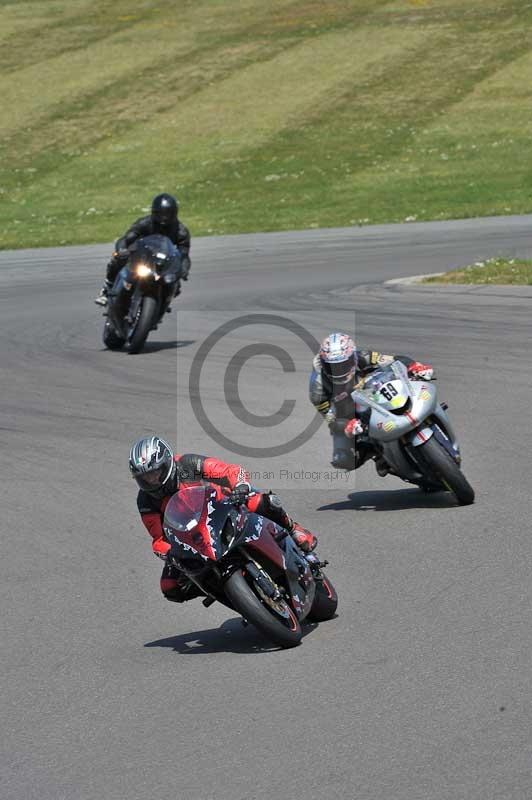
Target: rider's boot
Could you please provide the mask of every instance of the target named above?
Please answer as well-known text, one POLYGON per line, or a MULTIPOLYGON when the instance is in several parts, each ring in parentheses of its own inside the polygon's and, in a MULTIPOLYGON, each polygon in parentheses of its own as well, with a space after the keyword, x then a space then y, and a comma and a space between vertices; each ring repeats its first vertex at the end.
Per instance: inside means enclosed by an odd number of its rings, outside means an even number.
POLYGON ((390 473, 390 469, 385 459, 381 456, 377 456, 375 459, 375 465, 377 473, 380 477, 384 477, 390 473))
POLYGON ((113 283, 106 278, 98 296, 94 300, 95 303, 99 305, 104 307, 108 305, 108 296, 109 292, 112 287, 113 283))
POLYGON ((190 579, 174 566, 166 565, 161 576, 161 590, 166 599, 172 602, 182 603, 204 594, 190 579))
POLYGON ((316 536, 296 522, 290 519, 289 525, 287 527, 296 545, 304 552, 309 553, 316 548, 318 541, 316 536))
POLYGON ((346 448, 335 448, 331 463, 334 469, 342 469, 350 471, 357 468, 358 465, 357 460, 356 452, 351 452, 346 448))
POLYGON ((304 552, 308 553, 312 551, 316 548, 318 542, 317 537, 294 520, 286 514, 283 508, 282 510, 282 520, 280 523, 290 534, 296 545, 304 552))
POLYGON ((317 546, 317 538, 310 532, 294 521, 287 513, 283 507, 279 498, 275 493, 269 492, 258 496, 260 499, 253 509, 257 513, 262 514, 289 532, 297 546, 304 552, 311 552, 317 546))

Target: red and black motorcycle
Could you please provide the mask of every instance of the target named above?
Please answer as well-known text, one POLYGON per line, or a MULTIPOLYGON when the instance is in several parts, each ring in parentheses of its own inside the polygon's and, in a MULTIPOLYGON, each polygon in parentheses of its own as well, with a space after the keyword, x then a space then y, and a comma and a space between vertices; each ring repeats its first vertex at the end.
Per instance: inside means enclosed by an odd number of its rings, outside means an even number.
POLYGON ((170 500, 166 508, 163 525, 166 539, 171 545, 170 558, 206 596, 203 603, 206 607, 217 601, 234 610, 276 644, 286 648, 298 645, 302 639, 301 621, 323 621, 334 616, 337 606, 336 590, 321 569, 325 565, 313 554, 303 554, 287 531, 265 517, 251 512, 244 505, 236 508, 218 486, 208 483, 181 484, 180 490, 170 500))

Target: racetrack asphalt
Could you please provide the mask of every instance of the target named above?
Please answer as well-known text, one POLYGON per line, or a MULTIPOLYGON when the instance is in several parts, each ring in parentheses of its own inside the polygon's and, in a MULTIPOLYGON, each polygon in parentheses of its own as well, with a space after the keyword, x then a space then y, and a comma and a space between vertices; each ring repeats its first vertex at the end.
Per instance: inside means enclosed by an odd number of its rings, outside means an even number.
MULTIPOLYGON (((140 356, 108 352, 101 345, 102 316, 93 302, 110 248, 99 246, 0 253, 3 491, 2 604, 1 797, 8 800, 157 800, 171 796, 193 800, 277 800, 281 798, 390 800, 527 800, 531 797, 532 649, 532 569, 530 476, 531 290, 385 285, 386 279, 440 271, 497 255, 532 256, 532 217, 509 218, 213 238, 193 241, 191 280, 140 356), (346 480, 327 475, 331 441, 324 427, 294 451, 269 459, 224 449, 197 423, 189 394, 189 372, 202 343, 219 325, 255 312, 297 322, 318 340, 334 329, 354 330, 358 341, 374 349, 411 355, 436 366, 439 398, 446 401, 462 447, 464 471, 478 493, 474 506, 458 508, 446 494, 425 495, 393 478, 379 479, 371 463, 346 480), (155 430, 176 443, 179 451, 212 454, 249 465, 260 488, 277 490, 292 516, 317 533, 340 599, 336 619, 307 628, 301 647, 280 652, 223 607, 204 608, 198 599, 182 606, 165 602, 158 589, 160 566, 138 517, 126 456, 132 439, 155 430)), ((215 345, 202 370, 200 393, 207 413, 224 435, 245 448, 284 443, 313 420, 306 392, 311 360, 309 346, 280 324, 254 326, 241 326, 215 345), (285 349, 294 363, 287 373, 266 350, 242 366, 239 384, 242 407, 257 414, 274 415, 284 398, 296 402, 290 418, 270 427, 226 407, 223 384, 227 365, 239 348, 257 342, 285 349)))

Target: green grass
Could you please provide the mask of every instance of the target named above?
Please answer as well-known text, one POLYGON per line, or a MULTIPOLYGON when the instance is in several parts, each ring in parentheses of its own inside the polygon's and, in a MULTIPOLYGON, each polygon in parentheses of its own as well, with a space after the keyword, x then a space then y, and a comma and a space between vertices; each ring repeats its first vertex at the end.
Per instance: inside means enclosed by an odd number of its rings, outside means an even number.
POLYGON ((508 285, 532 285, 532 260, 498 258, 494 258, 451 271, 440 276, 436 276, 424 279, 423 283, 508 285))
POLYGON ((109 1, 97 0, 0 0, 0 93, 4 101, 0 124, 0 248, 106 241, 116 238, 160 190, 176 192, 193 235, 467 217, 532 211, 532 39, 532 6, 525 0, 293 0, 171 0, 109 1))

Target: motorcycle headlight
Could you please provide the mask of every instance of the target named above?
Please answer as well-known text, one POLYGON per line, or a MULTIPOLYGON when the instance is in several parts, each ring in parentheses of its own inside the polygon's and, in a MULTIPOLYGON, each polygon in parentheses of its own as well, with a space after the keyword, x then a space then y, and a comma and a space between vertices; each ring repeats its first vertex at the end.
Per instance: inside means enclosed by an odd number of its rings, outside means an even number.
POLYGON ((150 267, 144 264, 139 264, 136 268, 136 275, 141 278, 147 277, 147 276, 151 274, 152 271, 150 267))

